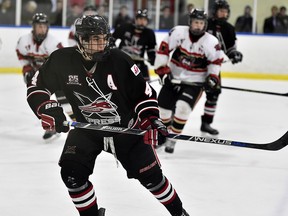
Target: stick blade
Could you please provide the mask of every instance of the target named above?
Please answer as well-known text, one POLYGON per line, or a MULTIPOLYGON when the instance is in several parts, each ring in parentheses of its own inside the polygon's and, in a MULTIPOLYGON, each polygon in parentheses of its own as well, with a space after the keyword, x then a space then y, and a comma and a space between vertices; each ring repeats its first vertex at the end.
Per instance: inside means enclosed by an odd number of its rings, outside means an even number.
POLYGON ((287 146, 288 144, 288 130, 284 135, 277 140, 273 142, 267 144, 267 148, 265 149, 269 150, 276 151, 281 149, 287 146))

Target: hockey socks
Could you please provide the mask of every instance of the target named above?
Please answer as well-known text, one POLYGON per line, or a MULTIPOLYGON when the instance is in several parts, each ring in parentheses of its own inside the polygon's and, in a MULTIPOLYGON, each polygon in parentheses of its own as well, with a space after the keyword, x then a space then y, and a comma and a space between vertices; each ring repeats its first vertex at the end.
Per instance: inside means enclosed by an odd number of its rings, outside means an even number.
POLYGON ((98 210, 97 201, 93 187, 92 183, 88 181, 82 186, 78 188, 68 188, 69 194, 76 208, 79 212, 80 216, 98 216, 98 210))
POLYGON ((170 213, 173 216, 181 216, 182 214, 182 203, 177 193, 170 182, 168 180, 164 175, 163 178, 161 182, 157 185, 153 187, 149 187, 149 185, 147 188, 154 196, 159 202, 163 204, 170 213))

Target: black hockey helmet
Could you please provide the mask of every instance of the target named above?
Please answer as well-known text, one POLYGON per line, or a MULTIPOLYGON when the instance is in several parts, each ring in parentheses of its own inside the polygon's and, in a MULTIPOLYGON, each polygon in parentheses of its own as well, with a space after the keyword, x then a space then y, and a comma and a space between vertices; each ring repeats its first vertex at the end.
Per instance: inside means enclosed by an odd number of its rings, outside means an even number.
POLYGON ((33 15, 32 20, 32 25, 33 29, 32 32, 34 40, 38 43, 41 43, 46 37, 48 33, 49 27, 49 23, 47 15, 43 13, 37 13, 33 15), (38 24, 43 24, 47 25, 47 29, 46 33, 36 33, 35 26, 38 24))
POLYGON ((138 9, 135 16, 135 20, 136 24, 135 23, 136 29, 141 30, 143 30, 145 28, 149 21, 148 14, 148 10, 146 9, 138 9), (144 24, 140 21, 137 20, 141 18, 145 18, 147 20, 147 24, 146 25, 142 25, 144 24))
POLYGON ((204 33, 206 31, 207 27, 208 21, 207 22, 208 18, 206 12, 204 10, 198 9, 194 8, 196 9, 192 9, 192 10, 189 14, 189 21, 190 31, 192 35, 200 35, 204 33), (192 29, 191 24, 194 19, 201 20, 202 20, 206 23, 205 24, 203 28, 204 29, 192 29))
POLYGON ((76 31, 75 36, 78 46, 78 48, 81 53, 86 60, 98 61, 102 61, 109 53, 111 46, 110 47, 111 35, 109 25, 103 17, 98 15, 91 15, 87 16, 85 15, 80 18, 79 18, 75 21, 75 25, 76 31), (91 48, 92 44, 88 44, 91 36, 101 36, 99 35, 104 35, 103 41, 102 43, 96 45, 103 45, 104 49, 101 51, 96 51, 91 48))
POLYGON ((148 15, 148 10, 146 9, 138 9, 135 16, 136 20, 138 18, 147 18, 145 19, 149 20, 148 15))
POLYGON ((217 11, 220 9, 227 9, 228 13, 228 17, 227 15, 226 20, 229 18, 230 14, 230 7, 229 3, 225 0, 216 0, 213 6, 212 10, 212 14, 214 18, 218 18, 216 17, 217 15, 217 11))

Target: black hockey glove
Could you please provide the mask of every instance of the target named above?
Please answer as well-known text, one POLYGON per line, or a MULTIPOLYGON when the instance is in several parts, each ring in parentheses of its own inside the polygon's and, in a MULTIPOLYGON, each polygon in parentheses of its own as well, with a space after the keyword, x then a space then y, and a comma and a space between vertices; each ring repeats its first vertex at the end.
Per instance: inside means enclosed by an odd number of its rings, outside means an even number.
POLYGON ((171 81, 172 77, 171 71, 169 66, 163 66, 156 69, 155 68, 155 72, 158 76, 159 75, 162 86, 163 85, 171 86, 172 85, 171 81))
POLYGON ((69 130, 69 126, 65 126, 64 127, 63 122, 66 121, 66 118, 63 112, 63 109, 57 101, 51 100, 52 101, 48 101, 41 105, 38 112, 40 114, 42 126, 44 130, 57 130, 55 131, 59 133, 62 132, 68 132, 69 130))
POLYGON ((23 76, 25 84, 30 83, 35 73, 34 71, 30 71, 28 72, 27 72, 23 75, 24 77, 23 76))
POLYGON ((168 131, 166 127, 162 121, 158 117, 154 116, 149 116, 151 117, 145 118, 143 119, 140 124, 140 129, 144 130, 148 130, 147 131, 144 135, 144 143, 147 144, 151 145, 155 147, 161 145, 166 142, 166 138, 168 135, 168 131))
POLYGON ((240 52, 236 50, 233 51, 228 54, 228 58, 231 60, 232 64, 238 63, 242 61, 243 57, 243 54, 240 52))
POLYGON ((211 92, 209 93, 216 91, 220 88, 220 82, 219 77, 213 74, 209 74, 211 75, 208 75, 204 84, 204 88, 206 92, 211 92))
POLYGON ((35 73, 35 70, 32 69, 34 68, 30 65, 25 65, 24 67, 23 65, 22 73, 23 71, 23 76, 25 84, 30 83, 35 73))

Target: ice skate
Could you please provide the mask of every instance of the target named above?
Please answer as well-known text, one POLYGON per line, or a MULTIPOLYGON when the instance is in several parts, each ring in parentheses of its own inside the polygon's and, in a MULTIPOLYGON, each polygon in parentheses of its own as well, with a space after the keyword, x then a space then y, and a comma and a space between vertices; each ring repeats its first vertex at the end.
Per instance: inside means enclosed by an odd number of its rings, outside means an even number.
POLYGON ((45 132, 43 136, 44 141, 45 140, 49 139, 54 136, 56 136, 57 132, 56 134, 56 131, 45 131, 45 132))
POLYGON ((98 212, 98 216, 105 216, 105 210, 107 209, 103 208, 99 208, 98 212))
POLYGON ((182 212, 181 216, 189 216, 189 215, 184 208, 183 210, 182 208, 182 212))
POLYGON ((203 122, 202 123, 200 130, 203 132, 210 133, 208 134, 214 135, 218 135, 219 133, 219 131, 211 127, 209 123, 203 122))
POLYGON ((177 141, 171 140, 168 139, 165 144, 165 152, 170 153, 172 154, 174 151, 175 146, 176 142, 177 141))

